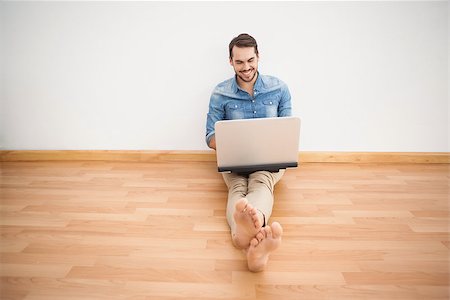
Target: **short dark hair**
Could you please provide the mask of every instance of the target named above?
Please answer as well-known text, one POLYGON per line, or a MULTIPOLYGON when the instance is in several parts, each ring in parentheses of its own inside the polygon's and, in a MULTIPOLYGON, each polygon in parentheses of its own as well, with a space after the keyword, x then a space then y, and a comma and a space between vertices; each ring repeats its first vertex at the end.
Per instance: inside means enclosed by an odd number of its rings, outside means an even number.
POLYGON ((232 58, 232 50, 234 46, 242 48, 247 47, 254 47, 254 49, 257 56, 258 54, 258 49, 256 40, 251 36, 249 34, 243 33, 237 36, 238 37, 233 38, 229 45, 229 57, 232 58))

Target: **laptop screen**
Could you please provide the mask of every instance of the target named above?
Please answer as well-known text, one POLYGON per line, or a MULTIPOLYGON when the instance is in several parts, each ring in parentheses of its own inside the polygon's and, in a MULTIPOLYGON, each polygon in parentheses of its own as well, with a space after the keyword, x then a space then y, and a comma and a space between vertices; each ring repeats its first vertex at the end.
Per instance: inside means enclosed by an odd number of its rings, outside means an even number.
POLYGON ((300 119, 297 117, 279 117, 277 118, 265 118, 233 120, 218 121, 215 125, 216 151, 218 170, 220 172, 250 173, 263 170, 275 172, 282 169, 298 166, 298 153, 300 129, 300 119))

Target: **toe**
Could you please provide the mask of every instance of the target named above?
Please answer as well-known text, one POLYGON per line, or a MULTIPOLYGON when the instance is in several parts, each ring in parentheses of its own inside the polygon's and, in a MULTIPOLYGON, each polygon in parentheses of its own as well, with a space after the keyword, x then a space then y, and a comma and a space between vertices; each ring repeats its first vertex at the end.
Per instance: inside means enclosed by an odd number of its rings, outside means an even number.
POLYGON ((251 215, 254 213, 255 208, 246 200, 246 206, 245 208, 247 212, 251 215))
POLYGON ((258 219, 254 219, 253 221, 255 229, 257 229, 261 228, 261 225, 258 219))
POLYGON ((270 226, 266 226, 265 229, 266 237, 268 238, 272 238, 272 230, 270 226))
POLYGON ((273 222, 271 226, 272 236, 275 238, 281 237, 283 230, 281 226, 278 222, 273 222))
POLYGON ((255 238, 260 242, 265 238, 265 235, 263 230, 262 230, 256 234, 255 238))
POLYGON ((259 243, 260 242, 256 239, 258 238, 253 238, 250 242, 251 247, 256 247, 259 243))
POLYGON ((243 212, 246 208, 248 203, 246 199, 247 198, 241 198, 236 204, 235 209, 236 207, 236 211, 241 212, 243 212))
POLYGON ((260 224, 258 212, 255 208, 254 210, 252 210, 250 214, 251 214, 251 216, 252 220, 256 227, 258 224, 260 228, 260 224))

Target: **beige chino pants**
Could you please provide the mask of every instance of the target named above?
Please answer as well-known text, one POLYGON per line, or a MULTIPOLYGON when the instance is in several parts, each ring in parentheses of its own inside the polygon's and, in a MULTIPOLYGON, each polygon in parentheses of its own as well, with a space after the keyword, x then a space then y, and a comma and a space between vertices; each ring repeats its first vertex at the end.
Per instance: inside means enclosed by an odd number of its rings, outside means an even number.
POLYGON ((222 173, 225 182, 228 188, 227 216, 227 220, 231 230, 231 234, 234 234, 236 225, 233 215, 235 209, 235 205, 238 200, 245 197, 251 205, 263 213, 265 217, 265 221, 267 224, 272 212, 272 209, 274 200, 273 193, 275 185, 282 177, 286 170, 281 170, 278 172, 259 171, 250 174, 248 177, 232 173, 222 173))

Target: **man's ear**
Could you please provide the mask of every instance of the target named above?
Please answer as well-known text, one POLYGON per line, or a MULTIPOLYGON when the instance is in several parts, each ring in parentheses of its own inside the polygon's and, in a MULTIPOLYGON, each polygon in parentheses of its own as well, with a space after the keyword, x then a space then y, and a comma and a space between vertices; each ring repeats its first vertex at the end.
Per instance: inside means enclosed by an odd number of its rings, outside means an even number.
POLYGON ((233 65, 233 61, 231 56, 229 59, 229 62, 232 67, 233 65))

